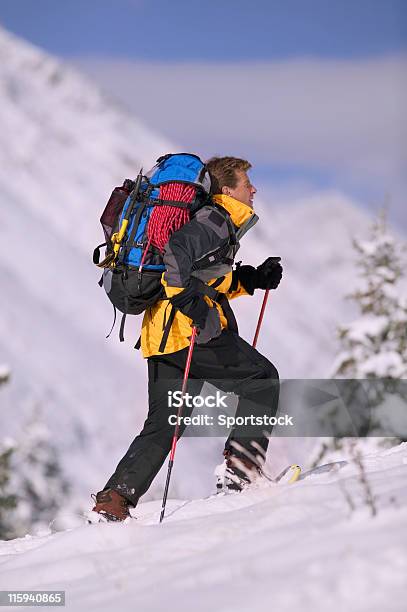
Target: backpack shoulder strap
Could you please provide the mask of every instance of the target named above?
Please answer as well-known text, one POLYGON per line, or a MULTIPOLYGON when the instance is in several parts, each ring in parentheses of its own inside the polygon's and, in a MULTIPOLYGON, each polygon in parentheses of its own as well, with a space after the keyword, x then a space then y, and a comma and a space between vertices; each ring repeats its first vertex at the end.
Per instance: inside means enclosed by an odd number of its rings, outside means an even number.
POLYGON ((230 245, 236 245, 238 241, 236 231, 230 215, 223 207, 216 203, 210 198, 208 198, 199 209, 193 211, 191 218, 193 218, 199 210, 200 210, 204 207, 209 207, 213 209, 221 215, 226 222, 229 234, 229 241, 230 245))
POLYGON ((236 245, 238 241, 236 231, 230 215, 228 211, 218 204, 212 201, 210 205, 218 211, 224 218, 227 224, 228 229, 229 233, 230 245, 236 245))
POLYGON ((232 264, 237 251, 239 247, 239 243, 237 237, 234 225, 228 212, 221 207, 215 204, 214 206, 208 205, 207 207, 216 210, 215 214, 219 214, 226 223, 228 230, 228 235, 217 248, 211 251, 193 263, 192 268, 193 272, 207 268, 223 261, 225 263, 232 264), (230 252, 231 248, 233 249, 232 253, 232 257, 230 257, 230 252))

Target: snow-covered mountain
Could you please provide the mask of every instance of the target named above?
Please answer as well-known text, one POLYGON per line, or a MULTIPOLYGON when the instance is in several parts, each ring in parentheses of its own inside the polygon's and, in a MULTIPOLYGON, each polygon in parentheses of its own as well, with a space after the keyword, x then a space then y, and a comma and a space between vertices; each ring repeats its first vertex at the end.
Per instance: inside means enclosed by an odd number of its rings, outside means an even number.
MULTIPOLYGON (((128 343, 120 345, 115 331, 107 342, 104 338, 112 320, 112 308, 97 284, 99 273, 90 260, 93 247, 103 240, 98 219, 112 188, 126 177, 135 177, 141 165, 148 169, 159 155, 179 148, 161 138, 101 92, 85 77, 44 52, 0 29, 0 187, 2 232, 0 266, 1 282, 0 359, 12 367, 12 382, 1 394, 2 409, 0 415, 2 432, 12 435, 19 429, 25 411, 34 403, 42 404, 56 441, 63 451, 65 467, 80 493, 100 488, 146 416, 146 367, 140 355, 131 348, 138 335, 140 320, 127 323, 128 343)), ((247 263, 259 264, 268 255, 281 255, 284 266, 284 278, 278 291, 271 294, 258 348, 276 364, 282 377, 324 377, 336 353, 335 326, 350 317, 350 307, 342 298, 356 282, 350 240, 354 231, 364 231, 368 218, 341 193, 329 192, 300 200, 295 207, 284 208, 277 202, 256 204, 261 220, 245 238, 238 256, 247 263)), ((213 448, 221 449, 221 441, 211 444, 205 439, 182 442, 174 478, 174 489, 185 496, 208 488, 211 477, 206 463, 217 463, 213 448), (193 478, 183 478, 182 457, 191 453, 198 459, 187 464, 193 478)), ((241 322, 241 334, 251 341, 263 297, 260 292, 255 298, 244 297, 233 302, 241 322)), ((299 460, 292 444, 279 449, 290 460, 299 460)))
POLYGON ((167 609, 170 601, 179 612, 190 610, 226 612, 248 610, 259 612, 270 609, 280 612, 324 612, 328 609, 334 612, 400 612, 405 610, 407 564, 406 545, 407 494, 405 484, 407 468, 407 444, 365 458, 363 473, 354 465, 347 465, 338 472, 313 476, 294 484, 274 485, 270 484, 238 494, 216 496, 202 500, 169 500, 165 521, 158 526, 160 507, 159 501, 143 503, 133 511, 138 520, 128 518, 125 523, 82 526, 55 534, 45 533, 0 543, 1 590, 64 590, 66 607, 79 612, 108 612, 119 609, 135 609, 150 612, 167 609))

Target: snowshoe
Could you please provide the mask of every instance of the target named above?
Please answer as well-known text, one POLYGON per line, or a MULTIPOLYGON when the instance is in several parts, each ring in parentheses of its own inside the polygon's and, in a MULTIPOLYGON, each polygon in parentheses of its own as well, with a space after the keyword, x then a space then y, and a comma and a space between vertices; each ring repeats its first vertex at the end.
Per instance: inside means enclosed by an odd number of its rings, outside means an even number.
POLYGON ((242 457, 238 457, 229 450, 223 452, 225 457, 223 464, 218 465, 215 469, 215 474, 217 478, 216 487, 217 493, 226 492, 239 492, 251 485, 256 480, 261 476, 261 471, 259 467, 254 464, 251 460, 242 457))

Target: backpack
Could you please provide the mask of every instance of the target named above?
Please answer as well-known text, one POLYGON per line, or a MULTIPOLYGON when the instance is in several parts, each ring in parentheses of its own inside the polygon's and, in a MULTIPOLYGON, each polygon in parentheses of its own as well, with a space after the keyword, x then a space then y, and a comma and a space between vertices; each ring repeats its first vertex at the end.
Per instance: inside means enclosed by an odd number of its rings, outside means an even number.
MULTIPOLYGON (((233 224, 227 211, 213 203, 210 194, 210 177, 205 165, 197 155, 182 153, 164 155, 158 159, 155 166, 144 176, 141 170, 135 181, 126 178, 122 186, 114 189, 100 219, 105 237, 105 242, 95 248, 92 261, 99 267, 104 269, 99 284, 105 291, 114 308, 114 319, 112 327, 107 337, 112 333, 116 320, 116 309, 123 313, 119 335, 120 341, 124 341, 124 327, 127 314, 138 315, 161 299, 166 299, 161 277, 165 269, 161 249, 156 246, 151 231, 155 209, 162 206, 173 207, 187 211, 185 222, 195 214, 200 207, 207 205, 216 206, 228 223, 229 233, 229 244, 221 246, 215 253, 208 254, 199 265, 200 269, 222 260, 230 250, 230 246, 237 243, 233 224), (104 259, 100 262, 100 249, 106 247, 104 259)), ((206 285, 203 292, 213 297, 215 292, 206 285)), ((135 348, 141 347, 139 338, 135 348)), ((170 330, 166 329, 166 338, 170 330)))

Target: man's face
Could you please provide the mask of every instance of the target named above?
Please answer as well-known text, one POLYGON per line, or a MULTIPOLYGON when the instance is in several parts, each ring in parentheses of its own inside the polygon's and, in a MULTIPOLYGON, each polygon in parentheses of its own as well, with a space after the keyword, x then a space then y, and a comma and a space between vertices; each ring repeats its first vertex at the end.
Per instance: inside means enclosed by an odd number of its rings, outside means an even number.
POLYGON ((236 186, 232 188, 233 187, 224 186, 222 189, 222 193, 226 194, 247 205, 253 208, 253 202, 254 196, 257 191, 255 187, 251 183, 249 178, 246 172, 241 170, 236 170, 235 173, 237 180, 236 186))

